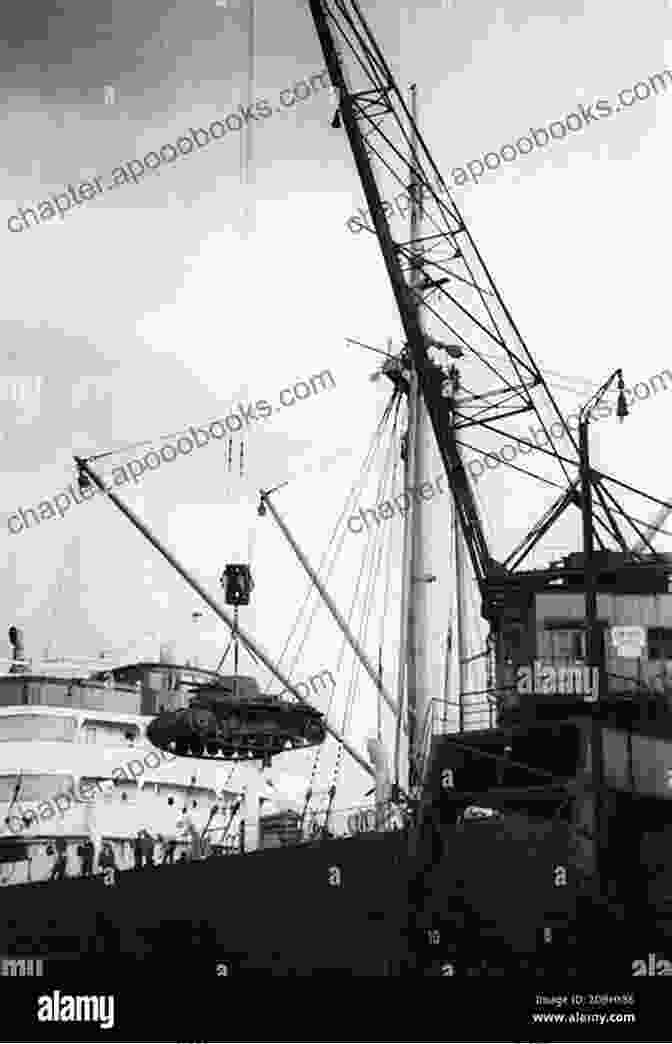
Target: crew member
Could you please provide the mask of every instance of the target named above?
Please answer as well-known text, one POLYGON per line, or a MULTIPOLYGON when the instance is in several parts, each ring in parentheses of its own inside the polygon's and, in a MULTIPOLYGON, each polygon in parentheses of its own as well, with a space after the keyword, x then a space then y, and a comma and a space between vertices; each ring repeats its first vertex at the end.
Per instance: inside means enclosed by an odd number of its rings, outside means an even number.
POLYGON ((50 873, 50 880, 59 881, 65 879, 67 868, 67 844, 63 838, 59 838, 55 840, 54 845, 56 852, 56 857, 50 873))
POLYGON ((93 870, 94 850, 94 846, 90 838, 87 838, 82 845, 80 849, 81 861, 81 868, 82 876, 85 877, 91 876, 93 870))

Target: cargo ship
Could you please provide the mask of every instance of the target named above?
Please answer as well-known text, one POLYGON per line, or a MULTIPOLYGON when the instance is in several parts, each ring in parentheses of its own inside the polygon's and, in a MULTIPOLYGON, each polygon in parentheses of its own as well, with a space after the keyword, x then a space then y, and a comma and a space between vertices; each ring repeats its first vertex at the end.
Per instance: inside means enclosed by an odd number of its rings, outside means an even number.
MULTIPOLYGON (((598 407, 620 421, 629 415, 623 372, 616 368, 580 407, 577 439, 511 315, 418 127, 417 91, 402 95, 356 0, 310 0, 310 10, 334 90, 335 109, 330 132, 343 132, 351 149, 400 318, 402 345, 374 350, 385 357, 374 376, 392 385, 383 418, 391 435, 385 513, 367 528, 367 584, 393 530, 400 536, 398 658, 391 672, 367 652, 364 632, 348 623, 276 506, 277 490, 262 490, 259 512, 271 516, 338 627, 385 722, 366 757, 331 720, 328 708, 315 708, 238 621, 238 607, 250 601, 250 568, 231 566, 225 604, 201 585, 102 479, 92 459, 75 458, 80 486, 96 485, 289 695, 268 699, 255 680, 238 674, 191 677, 177 690, 165 681, 186 668, 137 663, 111 673, 148 748, 200 769, 255 762, 268 769, 278 757, 331 743, 371 778, 360 808, 338 816, 335 784, 319 810, 311 809, 314 778, 307 779, 305 803, 296 812, 275 812, 264 828, 257 798, 235 813, 245 825, 234 851, 220 859, 196 850, 183 863, 56 882, 31 882, 0 893, 6 905, 1 947, 9 956, 61 960, 92 953, 158 960, 184 946, 212 956, 222 976, 260 970, 275 975, 439 976, 458 979, 505 978, 507 982, 606 979, 627 986, 643 975, 672 973, 672 863, 669 825, 672 794, 672 558, 654 547, 672 506, 592 466, 589 435, 598 407), (525 466, 497 458, 509 477, 494 492, 511 499, 511 527, 490 540, 465 454, 492 460, 503 437, 526 449, 525 466), (411 227, 395 240, 385 203, 385 175, 408 193, 411 227), (537 512, 515 517, 530 477, 542 488, 537 512), (449 495, 438 504, 427 492, 438 468, 449 495), (553 529, 567 548, 551 558, 543 543, 553 529), (633 514, 621 502, 624 491, 650 505, 633 514), (548 433, 551 418, 562 427, 563 450, 548 433), (547 437, 542 444, 527 433, 530 419, 547 437), (394 502, 404 519, 391 523, 394 502)), ((198 785, 230 810, 238 799, 216 776, 198 785)), ((15 676, 2 680, 12 692, 48 683, 15 676)), ((75 730, 89 727, 90 709, 82 707, 75 730)), ((372 593, 361 601, 368 611, 379 604, 372 593)), ((18 762, 6 786, 23 779, 18 762)), ((22 796, 18 788, 9 800, 8 815, 22 796)))

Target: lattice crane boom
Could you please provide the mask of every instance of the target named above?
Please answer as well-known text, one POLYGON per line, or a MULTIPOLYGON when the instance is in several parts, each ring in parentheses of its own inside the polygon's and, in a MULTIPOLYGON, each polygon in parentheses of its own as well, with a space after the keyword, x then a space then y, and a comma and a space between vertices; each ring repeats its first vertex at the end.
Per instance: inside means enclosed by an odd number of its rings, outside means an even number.
MULTIPOLYGON (((356 0, 309 0, 311 13, 339 105, 333 127, 344 125, 405 334, 407 356, 414 367, 446 472, 460 525, 482 597, 484 616, 492 620, 492 588, 496 588, 498 579, 513 574, 567 507, 582 509, 577 487, 579 447, 497 287, 470 232, 429 151, 356 0), (554 467, 559 481, 515 467, 562 493, 553 505, 549 503, 517 549, 496 561, 486 538, 469 476, 462 460, 462 429, 469 428, 491 438, 493 433, 534 449, 539 448, 517 430, 522 414, 531 414, 547 438, 541 459, 547 471, 554 467), (400 188, 422 208, 424 235, 409 241, 393 239, 389 219, 393 209, 382 193, 384 183, 400 188), (451 379, 437 345, 448 343, 478 369, 479 387, 464 388, 461 374, 451 379), (561 424, 569 451, 559 455, 545 419, 549 414, 561 424)), ((608 542, 627 552, 629 544, 621 527, 624 518, 640 539, 639 520, 625 512, 605 485, 610 477, 592 468, 588 477, 596 495, 593 523, 597 543, 605 549, 608 542)), ((616 485, 645 497, 647 495, 621 482, 616 485)))

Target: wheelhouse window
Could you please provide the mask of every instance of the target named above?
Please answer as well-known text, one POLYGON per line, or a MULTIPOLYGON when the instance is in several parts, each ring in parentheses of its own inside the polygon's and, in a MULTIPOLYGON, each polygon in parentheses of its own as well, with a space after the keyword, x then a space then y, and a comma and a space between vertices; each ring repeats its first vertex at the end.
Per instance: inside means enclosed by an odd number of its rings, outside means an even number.
POLYGON ((648 660, 672 660, 672 628, 660 627, 650 627, 647 634, 648 648, 648 660))
MULTIPOLYGON (((193 802, 213 803, 218 799, 214 790, 197 786, 184 786, 177 783, 165 782, 156 782, 156 793, 170 804, 176 805, 194 807, 193 802)), ((148 784, 143 788, 147 790, 148 784)))
POLYGON ((84 742, 105 745, 127 745, 134 742, 139 737, 139 730, 136 725, 120 722, 115 722, 93 719, 88 719, 83 722, 82 734, 84 742))
POLYGON ((585 657, 585 632, 578 629, 558 629, 550 631, 551 637, 551 645, 553 658, 564 658, 579 659, 585 657))
POLYGON ((581 626, 577 626, 575 622, 552 622, 546 621, 541 636, 541 647, 538 654, 543 658, 555 661, 560 661, 564 660, 575 661, 584 659, 586 654, 585 632, 581 626))

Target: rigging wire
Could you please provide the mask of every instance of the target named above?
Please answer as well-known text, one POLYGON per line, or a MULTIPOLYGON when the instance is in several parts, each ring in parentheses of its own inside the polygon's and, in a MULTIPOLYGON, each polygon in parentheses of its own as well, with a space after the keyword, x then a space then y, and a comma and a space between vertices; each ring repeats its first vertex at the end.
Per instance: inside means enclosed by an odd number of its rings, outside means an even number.
MULTIPOLYGON (((358 577, 347 618, 347 622, 349 627, 357 605, 363 578, 367 576, 363 595, 361 599, 361 617, 357 637, 361 647, 365 648, 372 605, 375 580, 380 574, 380 568, 385 540, 382 532, 379 529, 369 532, 362 560, 363 564, 358 577)), ((395 451, 398 447, 397 432, 399 413, 397 409, 391 431, 386 457, 386 465, 380 477, 378 485, 378 496, 387 491, 394 478, 397 468, 397 457, 395 451)), ((353 658, 350 678, 343 719, 341 735, 345 737, 350 726, 353 706, 362 667, 359 659, 353 658)), ((326 814, 328 818, 335 793, 344 749, 341 742, 338 747, 334 768, 329 807, 326 814)), ((345 635, 342 645, 342 653, 345 649, 345 635)))
MULTIPOLYGON (((548 385, 557 389, 579 395, 588 395, 598 390, 600 385, 589 378, 563 374, 549 368, 540 361, 539 366, 540 372, 555 380, 547 380, 548 385)), ((347 337, 347 342, 377 353, 396 360, 400 355, 393 355, 378 348, 347 337)), ((489 352, 481 349, 481 353, 484 357, 507 361, 507 356, 501 353, 489 352)), ((467 365, 473 364, 477 361, 469 355, 463 357, 462 364, 467 365)))
MULTIPOLYGON (((379 643, 380 672, 382 677, 382 653, 385 643, 385 630, 390 604, 390 591, 392 576, 392 555, 394 544, 392 537, 393 533, 392 527, 384 527, 387 538, 387 553, 384 570, 385 582, 383 601, 381 609, 379 643)), ((401 458, 398 454, 395 458, 394 473, 392 477, 393 488, 398 488, 398 482, 401 458)), ((393 662, 392 667, 396 675, 398 660, 398 655, 393 662)), ((378 699, 380 704, 380 693, 378 699)))
MULTIPOLYGON (((387 404, 372 436, 370 444, 363 461, 358 478, 354 480, 341 512, 332 530, 327 546, 316 572, 325 583, 330 579, 347 535, 347 530, 343 525, 354 504, 360 497, 366 480, 372 472, 375 457, 381 443, 387 421, 392 405, 392 397, 387 404), (330 551, 333 555, 333 561, 327 566, 330 551)), ((281 652, 278 663, 282 664, 291 641, 298 628, 300 620, 310 601, 311 597, 315 596, 315 603, 306 628, 308 633, 314 617, 320 606, 319 593, 314 590, 313 582, 309 579, 305 598, 281 652)), ((293 670, 305 644, 308 634, 306 634, 293 658, 289 674, 293 670)), ((267 685, 266 693, 272 684, 271 680, 267 685)))
MULTIPOLYGON (((349 628, 359 600, 362 615, 357 636, 361 646, 364 647, 368 631, 375 579, 380 573, 380 566, 384 544, 384 537, 379 529, 369 532, 362 558, 363 563, 357 580, 346 620, 349 628), (363 577, 367 577, 363 594, 360 598, 363 577)), ((397 440, 394 436, 398 434, 397 429, 399 414, 397 410, 393 423, 386 456, 386 465, 380 477, 378 485, 378 496, 386 492, 396 473, 396 457, 397 440), (395 463, 390 467, 391 460, 395 463)), ((361 668, 361 664, 358 659, 353 658, 342 726, 344 737, 349 729, 361 668)), ((326 815, 328 820, 336 790, 343 754, 343 746, 339 743, 334 764, 332 783, 329 793, 329 803, 326 815)), ((345 649, 345 636, 343 636, 339 666, 345 649)))
MULTIPOLYGON (((484 450, 460 439, 456 439, 456 444, 462 448, 470 449, 486 458, 495 458, 507 468, 522 473, 564 493, 568 492, 565 486, 554 480, 497 457, 496 453, 484 450)), ((594 474, 605 480, 624 486, 631 492, 657 503, 664 503, 651 495, 620 482, 612 477, 593 469, 594 474)), ((625 518, 629 523, 636 522, 645 527, 650 526, 650 519, 648 522, 625 510, 614 500, 614 505, 611 509, 613 514, 617 514, 625 518)), ((660 527, 655 531, 663 535, 672 536, 672 532, 660 527)), ((593 506, 593 513, 597 517, 602 507, 596 502, 593 506)), ((544 449, 540 447, 531 447, 539 452, 544 453, 544 449)))
MULTIPOLYGON (((358 477, 353 483, 344 505, 333 529, 326 549, 322 556, 317 572, 323 582, 328 582, 337 564, 347 533, 346 518, 352 513, 353 505, 360 499, 364 483, 372 472, 375 459, 381 448, 384 434, 395 403, 393 394, 385 407, 372 438, 358 477)), ((290 676, 302 653, 316 614, 321 605, 318 594, 314 589, 314 584, 310 580, 305 597, 284 644, 279 663, 284 661, 289 647, 307 610, 313 595, 315 599, 311 612, 303 626, 304 634, 291 659, 290 676)), ((313 794, 317 771, 321 761, 322 747, 317 747, 307 788, 301 822, 305 820, 313 794)), ((348 640, 343 636, 336 666, 336 674, 340 669, 348 640)), ((389 436, 385 457, 388 462, 394 445, 394 427, 389 436)), ((331 692, 326 713, 327 719, 331 713, 335 692, 331 692)), ((379 479, 379 487, 385 483, 386 465, 379 479)))
MULTIPOLYGON (((350 727, 355 696, 361 668, 361 664, 358 659, 353 658, 350 675, 341 728, 341 735, 345 738, 350 727)), ((373 573, 372 565, 375 554, 376 544, 380 542, 380 535, 378 531, 372 531, 367 540, 364 564, 357 581, 347 621, 349 627, 354 613, 362 579, 367 571, 367 559, 371 558, 371 564, 368 568, 369 576, 367 582, 367 588, 373 573)), ((325 829, 327 829, 337 788, 344 750, 343 742, 339 742, 337 749, 331 784, 329 791, 329 799, 325 817, 325 829)), ((362 640, 362 628, 361 623, 357 639, 362 640)), ((345 651, 345 636, 343 636, 342 651, 345 651)))
MULTIPOLYGON (((559 380, 566 384, 575 386, 578 392, 583 385, 587 395, 591 391, 596 392, 601 386, 598 382, 583 376, 563 374, 550 368, 541 361, 543 360, 537 359, 537 364, 541 372, 559 380)), ((507 356, 501 353, 481 350, 481 354, 489 358, 494 358, 504 362, 507 360, 507 356)), ((463 361, 468 364, 474 362, 473 358, 466 356, 463 361)))

